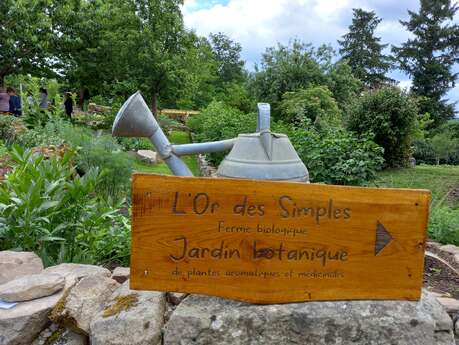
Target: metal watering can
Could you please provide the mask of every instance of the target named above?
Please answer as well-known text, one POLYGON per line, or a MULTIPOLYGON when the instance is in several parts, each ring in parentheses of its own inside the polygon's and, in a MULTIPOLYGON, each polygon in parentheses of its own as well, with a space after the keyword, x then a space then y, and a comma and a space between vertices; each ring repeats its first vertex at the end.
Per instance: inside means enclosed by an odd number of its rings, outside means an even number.
POLYGON ((175 176, 192 176, 191 172, 185 163, 179 157, 185 155, 226 151, 231 150, 217 169, 217 177, 272 180, 310 182, 307 168, 300 159, 287 136, 283 134, 271 133, 270 128, 270 105, 266 103, 258 103, 258 109, 257 132, 250 134, 239 134, 237 138, 226 140, 211 142, 177 145, 172 145, 164 133, 139 92, 137 92, 126 101, 119 111, 113 124, 112 135, 120 137, 144 137, 149 138, 160 156, 168 166, 175 176))

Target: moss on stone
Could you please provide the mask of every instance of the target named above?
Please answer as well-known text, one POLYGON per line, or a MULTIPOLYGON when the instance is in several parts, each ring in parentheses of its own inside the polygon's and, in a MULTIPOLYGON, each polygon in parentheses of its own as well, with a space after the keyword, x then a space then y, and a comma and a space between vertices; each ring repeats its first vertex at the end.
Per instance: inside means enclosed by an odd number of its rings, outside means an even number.
POLYGON ((60 323, 59 322, 62 317, 62 314, 65 307, 66 301, 71 289, 70 288, 65 291, 63 295, 56 304, 48 316, 50 320, 56 323, 60 323))
POLYGON ((103 317, 105 318, 110 317, 110 316, 119 314, 122 311, 126 311, 130 309, 132 307, 136 306, 138 302, 138 295, 134 293, 135 294, 131 294, 124 296, 120 296, 115 298, 112 305, 111 305, 103 311, 103 317))
POLYGON ((47 338, 43 345, 54 345, 57 341, 62 336, 65 331, 65 329, 61 327, 60 327, 50 335, 51 336, 47 338))

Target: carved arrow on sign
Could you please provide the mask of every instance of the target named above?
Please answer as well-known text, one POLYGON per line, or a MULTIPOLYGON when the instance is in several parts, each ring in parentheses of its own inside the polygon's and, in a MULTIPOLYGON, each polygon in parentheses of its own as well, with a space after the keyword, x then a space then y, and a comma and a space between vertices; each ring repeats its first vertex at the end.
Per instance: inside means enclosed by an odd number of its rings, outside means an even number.
POLYGON ((379 254, 393 239, 391 235, 383 225, 378 220, 376 228, 375 254, 375 256, 379 254))

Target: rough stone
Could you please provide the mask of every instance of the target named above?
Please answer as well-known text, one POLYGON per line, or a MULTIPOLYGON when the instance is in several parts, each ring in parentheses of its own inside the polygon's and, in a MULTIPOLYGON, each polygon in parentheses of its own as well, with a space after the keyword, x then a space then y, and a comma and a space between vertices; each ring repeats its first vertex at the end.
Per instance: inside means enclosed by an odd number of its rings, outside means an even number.
POLYGON ((77 332, 85 334, 89 334, 89 328, 91 320, 99 311, 103 309, 106 301, 119 285, 115 280, 99 275, 90 275, 83 278, 71 289, 62 304, 56 306, 52 312, 50 318, 57 323, 72 329, 77 332))
POLYGON ((105 309, 98 314, 93 320, 91 324, 91 332, 90 339, 92 345, 157 345, 161 344, 161 329, 163 325, 163 317, 165 310, 165 293, 146 291, 135 291, 129 289, 129 281, 126 281, 120 288, 115 291, 105 309))
POLYGON ((435 241, 427 241, 427 245, 430 246, 431 246, 437 249, 441 249, 439 248, 443 245, 435 241))
POLYGON ((450 294, 449 293, 433 291, 428 291, 428 293, 434 297, 450 297, 450 294))
POLYGON ((0 285, 0 299, 7 302, 15 302, 26 301, 38 298, 49 296, 65 287, 65 278, 58 274, 44 273, 29 275, 8 282, 4 284, 0 285))
POLYGON ((454 255, 455 262, 459 265, 459 253, 457 254, 454 255))
POLYGON ((438 302, 442 305, 449 314, 453 314, 459 312, 459 300, 453 299, 455 298, 443 297, 437 297, 438 302))
POLYGON ((47 328, 39 334, 39 337, 30 345, 88 345, 89 341, 87 336, 77 333, 59 326, 55 324, 53 324, 47 328))
POLYGON ((459 247, 456 246, 451 244, 447 244, 449 245, 444 245, 440 247, 440 250, 447 252, 451 254, 459 254, 459 247))
POLYGON ((44 329, 32 343, 31 345, 43 345, 48 341, 49 343, 48 339, 54 335, 59 332, 63 332, 63 329, 59 329, 59 325, 52 323, 48 326, 48 327, 44 329))
POLYGON ((180 303, 172 314, 164 329, 164 345, 189 344, 197 345, 202 344, 249 344, 253 345, 270 344, 336 345, 340 344, 367 345, 450 345, 454 344, 451 320, 433 296, 425 293, 420 302, 400 301, 366 301, 320 302, 297 303, 280 305, 253 305, 212 297, 190 295, 180 303))
POLYGON ((0 284, 3 284, 7 282, 27 275, 40 273, 43 269, 43 265, 42 261, 35 253, 31 252, 0 251, 0 284))
POLYGON ((130 268, 128 267, 116 267, 113 272, 111 278, 115 280, 119 283, 121 284, 128 280, 130 275, 130 268))
POLYGON ((151 164, 156 164, 158 161, 158 156, 156 152, 151 150, 138 150, 137 153, 137 157, 141 160, 147 162, 151 164))
POLYGON ((175 306, 181 303, 183 299, 187 297, 189 295, 186 293, 180 293, 172 292, 168 292, 166 295, 167 302, 170 303, 175 306))
POLYGON ((0 345, 29 345, 43 329, 49 321, 48 318, 48 314, 58 302, 64 293, 62 291, 50 296, 20 303, 12 309, 6 310, 0 310, 0 345))
POLYGON ((99 266, 82 264, 66 263, 55 266, 52 266, 45 269, 44 272, 49 273, 54 273, 59 274, 67 278, 71 278, 80 279, 87 276, 98 275, 107 277, 111 277, 111 272, 107 269, 99 266))

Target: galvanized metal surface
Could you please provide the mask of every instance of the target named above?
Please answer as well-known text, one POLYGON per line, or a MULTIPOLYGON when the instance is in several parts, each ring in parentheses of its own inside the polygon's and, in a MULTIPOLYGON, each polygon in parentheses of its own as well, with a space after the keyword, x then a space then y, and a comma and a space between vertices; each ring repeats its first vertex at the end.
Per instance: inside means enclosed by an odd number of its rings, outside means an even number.
POLYGON ((281 180, 300 181, 305 182, 309 181, 309 175, 305 166, 297 154, 286 135, 281 134, 269 133, 272 143, 271 155, 267 154, 262 138, 263 133, 254 133, 252 134, 240 134, 232 150, 225 158, 218 168, 217 172, 217 176, 225 177, 274 180, 281 180))
POLYGON ((172 150, 177 156, 187 155, 217 152, 226 151, 231 150, 235 143, 236 139, 230 139, 226 140, 212 142, 198 143, 192 144, 172 145, 172 150))
POLYGON ((118 113, 113 125, 112 132, 113 136, 136 137, 147 137, 152 142, 160 156, 176 176, 192 176, 191 172, 179 157, 183 155, 216 152, 231 150, 217 170, 217 176, 225 177, 274 180, 309 181, 309 175, 306 167, 301 160, 286 135, 271 133, 270 128, 270 105, 266 103, 258 103, 257 133, 249 134, 240 134, 237 138, 213 142, 179 145, 172 145, 160 127, 141 95, 138 91, 128 99, 118 113))
POLYGON ((128 99, 117 114, 112 129, 112 136, 129 137, 148 137, 156 149, 159 155, 172 171, 174 175, 181 176, 194 176, 185 163, 172 152, 172 146, 149 109, 140 93, 141 92, 137 92, 128 99))

